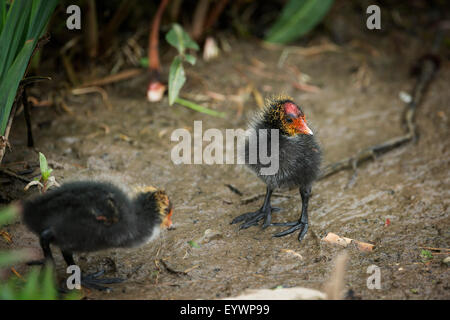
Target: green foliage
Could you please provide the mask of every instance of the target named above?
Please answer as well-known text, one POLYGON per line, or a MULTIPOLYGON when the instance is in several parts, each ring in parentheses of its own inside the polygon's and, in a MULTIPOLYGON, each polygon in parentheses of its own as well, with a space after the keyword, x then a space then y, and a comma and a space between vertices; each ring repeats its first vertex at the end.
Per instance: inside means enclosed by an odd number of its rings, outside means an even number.
POLYGON ((46 159, 45 155, 40 152, 39 151, 39 155, 40 169, 42 178, 44 185, 48 180, 53 170, 52 169, 48 167, 47 159, 46 159))
POLYGON ((190 37, 183 29, 179 24, 174 24, 170 31, 166 34, 166 39, 168 43, 175 47, 178 51, 180 55, 184 55, 185 53, 186 48, 192 49, 198 51, 199 47, 196 42, 191 39, 190 37))
POLYGON ((225 113, 216 111, 202 106, 194 103, 192 102, 178 97, 175 101, 177 103, 192 109, 199 112, 213 116, 218 117, 225 117, 225 113))
POLYGON ((41 176, 36 178, 32 181, 28 183, 24 190, 26 191, 32 186, 37 185, 41 193, 45 193, 49 188, 55 186, 59 187, 60 186, 58 182, 56 180, 54 176, 50 176, 53 171, 52 169, 48 167, 47 159, 46 159, 45 155, 40 152, 39 153, 39 157, 41 176))
POLYGON ((149 66, 149 61, 148 57, 142 57, 139 62, 140 66, 144 68, 148 68, 149 66))
POLYGON ((423 262, 427 262, 427 261, 432 259, 433 257, 432 253, 428 250, 426 250, 422 249, 420 255, 422 259, 423 262))
MULTIPOLYGON (((54 277, 53 269, 51 265, 46 265, 41 271, 39 267, 34 268, 26 275, 24 279, 12 276, 6 281, 0 281, 0 300, 54 300, 59 298, 54 277)), ((0 252, 0 268, 10 267, 14 264, 23 262, 31 258, 28 250, 16 250, 14 251, 0 252)), ((18 206, 12 205, 7 207, 0 209, 0 227, 3 225, 12 221, 18 216, 18 206)), ((80 294, 75 291, 63 297, 66 299, 80 299, 80 294)))
POLYGON ((189 243, 188 244, 193 248, 200 248, 199 244, 196 242, 192 240, 187 242, 189 243))
POLYGON ((185 71, 182 62, 185 60, 194 66, 195 62, 195 57, 191 55, 186 55, 186 50, 189 49, 195 50, 199 50, 198 46, 183 29, 180 25, 175 23, 172 27, 170 31, 166 35, 166 39, 169 44, 176 48, 178 52, 178 56, 175 57, 170 67, 169 74, 169 105, 173 105, 178 96, 181 89, 186 81, 185 71))
POLYGON ((286 43, 295 40, 312 30, 323 18, 330 8, 334 0, 290 0, 284 7, 278 19, 270 29, 265 39, 267 42, 286 43))
POLYGON ((58 293, 55 284, 53 269, 50 265, 46 265, 41 272, 38 268, 33 268, 24 279, 15 278, 11 277, 6 283, 0 283, 0 300, 54 300, 58 299, 58 293))
POLYGON ((16 207, 12 206, 10 206, 3 208, 0 212, 0 226, 4 225, 11 222, 15 220, 17 216, 17 211, 16 207))
MULTIPOLYGON (((184 60, 194 66, 196 62, 196 57, 186 53, 186 49, 199 50, 199 47, 196 42, 191 39, 189 35, 185 32, 181 26, 175 23, 166 35, 166 39, 168 43, 177 49, 178 54, 172 62, 169 72, 169 87, 168 91, 169 101, 169 105, 173 105, 175 102, 199 112, 218 117, 224 117, 225 113, 218 112, 199 105, 190 101, 180 98, 179 94, 186 81, 186 77, 183 65, 184 60)), ((141 64, 148 62, 148 61, 141 61, 141 64)))
POLYGON ((44 31, 46 25, 59 0, 15 0, 11 4, 6 0, 0 0, 0 135, 4 135, 7 123, 16 94, 17 90, 26 70, 27 66, 37 42, 44 31))
POLYGON ((186 80, 185 72, 183 67, 181 58, 180 56, 176 56, 173 61, 170 67, 169 74, 169 104, 172 106, 178 96, 180 91, 186 80))

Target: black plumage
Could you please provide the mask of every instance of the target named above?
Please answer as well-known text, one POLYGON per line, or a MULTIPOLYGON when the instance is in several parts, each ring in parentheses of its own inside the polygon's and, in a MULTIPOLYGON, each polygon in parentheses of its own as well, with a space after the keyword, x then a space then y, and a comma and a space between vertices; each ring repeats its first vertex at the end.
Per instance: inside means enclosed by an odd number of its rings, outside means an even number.
POLYGON ((236 217, 231 224, 242 222, 240 229, 244 229, 257 224, 260 220, 264 219, 263 228, 273 225, 280 226, 291 226, 288 230, 275 234, 275 236, 283 236, 300 229, 299 240, 301 241, 306 234, 308 227, 308 214, 307 210, 312 184, 319 174, 321 161, 321 151, 311 129, 307 126, 305 116, 302 109, 289 98, 281 97, 272 100, 267 104, 263 111, 254 117, 250 124, 250 129, 254 129, 257 134, 246 139, 245 154, 245 163, 256 175, 267 184, 267 192, 263 206, 257 211, 244 214, 236 217), (302 211, 298 221, 286 223, 271 223, 271 214, 279 209, 271 207, 270 200, 273 191, 278 188, 299 188, 302 201, 302 211), (272 145, 271 129, 278 130, 278 157, 274 158, 278 160, 278 170, 273 174, 263 175, 261 169, 267 168, 272 164, 266 164, 259 158, 259 151, 262 147, 270 153, 272 145), (258 133, 263 129, 267 130, 267 139, 263 141, 258 133), (256 163, 251 163, 251 152, 256 152, 256 163), (251 151, 252 138, 257 148, 251 151))
POLYGON ((134 199, 130 199, 126 194, 111 183, 88 181, 66 183, 59 188, 49 191, 44 194, 23 201, 23 222, 30 230, 38 235, 46 259, 53 260, 49 244, 54 244, 60 248, 68 266, 74 264, 73 252, 91 252, 111 248, 132 247, 140 245, 157 236, 161 226, 171 226, 172 205, 164 191, 154 189, 148 192, 139 193, 134 199))

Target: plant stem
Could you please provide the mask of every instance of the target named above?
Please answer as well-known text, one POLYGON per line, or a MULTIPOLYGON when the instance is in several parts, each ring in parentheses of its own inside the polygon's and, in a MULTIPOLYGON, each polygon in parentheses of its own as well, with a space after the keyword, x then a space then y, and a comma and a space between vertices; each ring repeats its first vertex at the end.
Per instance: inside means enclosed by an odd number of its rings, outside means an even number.
POLYGON ((148 56, 149 60, 149 67, 150 71, 154 70, 159 72, 161 68, 160 64, 158 47, 159 33, 161 19, 169 0, 161 0, 160 4, 152 22, 149 40, 148 56))
POLYGON ((85 32, 87 44, 87 49, 89 58, 93 59, 97 57, 98 53, 98 27, 97 14, 96 5, 94 0, 87 0, 87 19, 85 32))
POLYGON ((199 112, 213 116, 218 117, 224 118, 226 115, 225 113, 216 111, 210 109, 199 105, 190 101, 177 97, 174 102, 199 112))
POLYGON ((193 18, 193 24, 191 34, 192 38, 196 41, 198 41, 202 36, 204 32, 204 26, 206 17, 208 12, 210 1, 208 0, 199 0, 196 7, 193 18))
POLYGON ((230 0, 219 0, 213 8, 206 21, 204 26, 204 30, 202 31, 205 31, 212 27, 217 21, 226 6, 229 1, 230 0))

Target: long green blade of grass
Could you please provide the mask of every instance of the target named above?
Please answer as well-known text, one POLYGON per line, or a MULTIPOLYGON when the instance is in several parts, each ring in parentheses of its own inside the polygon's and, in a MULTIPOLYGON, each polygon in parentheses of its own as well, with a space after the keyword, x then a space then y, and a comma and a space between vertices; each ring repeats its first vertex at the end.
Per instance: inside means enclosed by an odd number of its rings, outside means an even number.
POLYGON ((31 12, 30 25, 27 36, 27 40, 32 38, 37 39, 44 33, 46 25, 51 15, 55 9, 57 5, 59 0, 35 0, 33 3, 33 8, 31 12))
POLYGON ((8 68, 13 62, 24 41, 26 35, 28 31, 29 18, 31 10, 31 3, 26 0, 15 0, 12 4, 8 12, 5 25, 0 36, 0 79, 4 79, 8 71, 8 68))
POLYGON ((0 0, 0 34, 1 34, 6 18, 6 0, 0 0))
POLYGON ((191 109, 202 113, 217 117, 223 118, 227 115, 225 113, 216 111, 199 105, 184 99, 177 97, 179 98, 176 98, 175 102, 191 109))
POLYGON ((14 0, 6 13, 6 0, 0 0, 0 27, 3 26, 0 30, 0 135, 4 135, 7 123, 20 81, 23 77, 32 54, 39 38, 43 34, 46 25, 59 0, 14 0))
POLYGON ((0 103, 3 105, 0 105, 1 110, 0 117, 1 121, 0 126, 0 135, 4 135, 9 116, 16 94, 17 89, 25 71, 34 47, 33 41, 28 41, 22 49, 4 78, 5 80, 0 80, 0 103))
POLYGON ((269 31, 265 39, 267 42, 286 43, 294 40, 304 35, 314 28, 322 19, 331 7, 333 0, 290 0, 284 7, 280 16, 269 31))
POLYGON ((18 215, 18 209, 16 206, 12 205, 5 207, 0 210, 0 228, 3 224, 4 225, 13 221, 15 220, 18 215))

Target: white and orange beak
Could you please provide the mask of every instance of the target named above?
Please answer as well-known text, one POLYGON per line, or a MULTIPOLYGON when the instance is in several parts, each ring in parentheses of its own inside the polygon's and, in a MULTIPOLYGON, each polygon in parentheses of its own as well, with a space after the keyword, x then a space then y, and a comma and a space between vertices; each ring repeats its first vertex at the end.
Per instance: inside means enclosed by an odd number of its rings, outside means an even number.
POLYGON ((293 120, 293 124, 298 132, 303 134, 312 135, 313 135, 313 133, 311 129, 307 126, 306 120, 304 116, 301 116, 293 120))
POLYGON ((164 218, 161 224, 161 227, 164 227, 169 229, 172 228, 173 224, 172 219, 173 209, 171 209, 169 213, 164 218))

